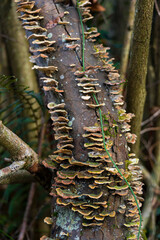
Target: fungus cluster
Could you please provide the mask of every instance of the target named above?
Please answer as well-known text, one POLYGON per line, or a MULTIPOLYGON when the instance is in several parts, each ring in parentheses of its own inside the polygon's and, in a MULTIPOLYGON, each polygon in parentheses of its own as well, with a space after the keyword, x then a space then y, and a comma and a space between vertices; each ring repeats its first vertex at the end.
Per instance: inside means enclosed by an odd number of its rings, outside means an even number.
MULTIPOLYGON (((43 77, 40 78, 45 92, 52 91, 56 96, 55 101, 48 102, 47 106, 51 117, 54 133, 55 140, 57 141, 57 148, 51 156, 43 163, 46 167, 56 170, 56 176, 53 182, 53 187, 50 194, 56 197, 57 204, 61 206, 70 206, 73 211, 79 213, 84 219, 82 225, 86 227, 89 226, 98 226, 103 225, 104 218, 113 218, 118 214, 125 214, 125 222, 124 227, 129 229, 127 239, 136 239, 139 225, 139 216, 136 202, 127 185, 117 170, 112 164, 110 159, 104 147, 99 115, 97 110, 100 108, 107 108, 105 101, 101 100, 98 105, 94 100, 93 94, 101 94, 101 89, 98 78, 95 73, 104 71, 107 77, 104 83, 109 92, 110 100, 117 112, 118 120, 112 123, 112 129, 119 127, 119 135, 124 135, 129 143, 135 143, 136 136, 130 133, 130 127, 129 123, 134 114, 127 114, 123 108, 124 103, 121 91, 121 85, 124 81, 120 79, 118 72, 112 65, 112 59, 110 59, 107 52, 108 48, 105 48, 100 44, 93 45, 93 52, 90 54, 99 60, 100 65, 86 67, 85 72, 77 68, 74 74, 79 90, 80 96, 84 101, 89 109, 93 109, 93 111, 97 111, 97 125, 83 128, 84 147, 88 153, 88 160, 75 159, 72 151, 74 147, 72 133, 74 130, 69 124, 69 114, 61 97, 66 89, 59 89, 59 82, 56 78, 56 73, 59 69, 55 66, 40 66, 38 59, 41 58, 46 59, 49 53, 56 51, 54 40, 50 41, 46 34, 47 29, 40 26, 40 22, 44 17, 40 15, 41 9, 35 9, 35 1, 27 1, 19 0, 17 11, 21 13, 20 19, 23 21, 23 27, 28 33, 28 39, 31 43, 30 51, 33 55, 30 59, 36 63, 33 68, 39 71, 43 77), (119 196, 123 198, 123 204, 115 208, 107 202, 110 195, 115 196, 119 196)), ((138 160, 133 153, 128 153, 128 159, 124 162, 117 159, 116 164, 122 173, 128 181, 137 197, 139 205, 141 200, 143 200, 140 196, 142 192, 142 184, 140 181, 142 177, 142 173, 138 165, 138 160)), ((104 128, 106 149, 109 151, 111 158, 113 153, 112 149, 114 145, 114 138, 110 132, 109 125, 105 124, 104 128)), ((83 0, 78 3, 84 22, 93 18, 88 5, 91 3, 87 0, 83 0)), ((93 44, 99 35, 96 28, 91 27, 86 29, 84 33, 86 40, 93 44)), ((81 47, 77 42, 81 39, 69 36, 65 38, 65 47, 70 51, 81 47)), ((70 24, 61 17, 58 24, 63 25, 70 24)), ((70 63, 70 67, 76 68, 75 64, 70 63)), ((102 121, 107 122, 107 117, 104 116, 102 121)))

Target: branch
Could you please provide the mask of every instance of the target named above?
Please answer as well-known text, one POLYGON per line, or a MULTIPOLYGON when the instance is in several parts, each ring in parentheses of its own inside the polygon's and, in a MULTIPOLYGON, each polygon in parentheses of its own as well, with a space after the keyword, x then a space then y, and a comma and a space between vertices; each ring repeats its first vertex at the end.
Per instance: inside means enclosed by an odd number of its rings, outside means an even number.
POLYGON ((143 175, 147 182, 147 184, 151 185, 154 192, 155 187, 157 189, 159 189, 159 185, 158 184, 152 175, 153 174, 150 174, 146 168, 141 164, 141 169, 143 173, 143 175))
POLYGON ((25 162, 23 166, 25 169, 32 172, 33 171, 31 170, 36 171, 36 168, 38 168, 38 156, 26 143, 10 130, 2 124, 2 121, 0 121, 0 145, 2 145, 11 155, 13 160, 17 162, 22 161, 24 161, 25 162))
POLYGON ((3 183, 7 183, 5 184, 12 182, 17 181, 17 174, 21 168, 26 170, 33 175, 36 179, 44 188, 48 190, 50 187, 52 175, 52 172, 44 167, 45 166, 41 165, 41 160, 38 156, 26 143, 10 130, 5 126, 2 123, 2 121, 0 121, 0 145, 2 145, 11 155, 12 159, 14 162, 8 167, 4 168, 0 170, 0 184, 3 183), (16 177, 15 179, 13 178, 16 177))
POLYGON ((152 120, 160 115, 160 109, 158 110, 150 117, 141 123, 141 127, 142 127, 152 121, 154 121, 152 120))
POLYGON ((152 204, 154 196, 154 191, 152 186, 150 185, 149 184, 146 196, 146 199, 144 203, 142 212, 143 220, 143 229, 145 229, 149 221, 152 211, 152 204))
POLYGON ((157 0, 155 0, 155 7, 157 11, 157 13, 160 17, 160 10, 158 5, 157 0))
POLYGON ((18 240, 23 240, 24 238, 27 226, 27 225, 29 214, 32 204, 35 193, 36 188, 36 184, 35 183, 31 183, 33 184, 31 185, 28 197, 27 205, 25 211, 25 213, 23 218, 23 222, 21 228, 20 234, 19 235, 18 240))
POLYGON ((24 161, 19 161, 17 162, 13 162, 11 165, 0 170, 0 180, 4 178, 13 172, 16 172, 24 167, 25 163, 24 161))
MULTIPOLYGON (((1 186, 3 184, 10 184, 25 183, 30 183, 35 181, 35 179, 33 177, 28 171, 24 170, 19 170, 15 172, 11 172, 10 174, 6 175, 2 178, 1 177, 0 182, 1 186)), ((0 170, 1 171, 4 169, 0 170)))
POLYGON ((147 132, 151 131, 155 131, 160 130, 160 127, 149 127, 151 128, 147 128, 140 131, 140 133, 141 135, 147 132))

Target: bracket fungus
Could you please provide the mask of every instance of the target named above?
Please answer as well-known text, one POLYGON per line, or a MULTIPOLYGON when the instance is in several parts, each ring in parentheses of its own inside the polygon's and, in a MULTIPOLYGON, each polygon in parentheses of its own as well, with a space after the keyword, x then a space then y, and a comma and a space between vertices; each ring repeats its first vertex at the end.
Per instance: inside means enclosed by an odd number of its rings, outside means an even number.
MULTIPOLYGON (((125 220, 124 227, 128 229, 127 239, 137 239, 137 234, 139 223, 139 216, 134 198, 130 192, 126 184, 122 175, 126 178, 137 197, 138 205, 142 199, 139 195, 142 193, 142 184, 139 182, 142 177, 142 173, 137 165, 138 161, 133 154, 127 152, 125 146, 127 141, 130 143, 134 143, 136 139, 135 135, 130 133, 130 127, 129 123, 134 114, 127 114, 123 108, 124 102, 121 93, 121 84, 125 81, 120 79, 119 73, 112 64, 113 59, 109 59, 108 49, 101 44, 92 44, 99 35, 96 28, 84 28, 84 36, 89 47, 88 54, 95 64, 87 64, 86 68, 83 72, 79 63, 68 60, 68 68, 72 75, 72 80, 67 91, 66 73, 68 70, 61 69, 51 64, 44 60, 52 54, 58 52, 57 56, 63 48, 70 59, 73 50, 78 55, 77 49, 81 49, 81 39, 79 35, 70 34, 62 32, 60 36, 51 36, 52 40, 50 41, 47 34, 49 34, 48 30, 41 21, 45 17, 41 15, 41 8, 37 8, 35 1, 27 1, 19 0, 17 10, 22 15, 19 17, 23 22, 23 27, 27 32, 27 38, 31 43, 30 51, 33 56, 32 60, 37 64, 33 67, 40 75, 40 81, 46 96, 52 93, 52 98, 47 101, 47 106, 51 117, 56 143, 56 149, 48 159, 43 161, 44 166, 55 171, 56 175, 53 181, 52 189, 50 195, 56 197, 56 203, 61 206, 70 206, 71 210, 81 215, 84 220, 82 226, 87 227, 102 226, 105 219, 114 218, 119 214, 123 214, 125 220), (125 204, 113 207, 113 203, 110 197, 122 200, 125 204), (104 134, 104 139, 103 137, 101 124, 100 111, 108 117, 103 118, 104 126, 103 130, 104 134), (79 97, 79 106, 75 104, 74 96, 77 90, 79 97), (79 113, 78 117, 74 115, 76 110, 80 105, 84 112, 79 113), (120 167, 121 175, 112 163, 111 158, 120 167), (85 112, 87 112, 88 121, 92 121, 91 126, 83 117, 85 112), (70 119, 74 116, 75 118, 73 125, 69 125, 70 119), (68 95, 72 95, 73 101, 67 100, 68 95), (99 103, 95 102, 93 94, 97 96, 99 103), (40 57, 46 64, 40 65, 40 57), (80 153, 74 154, 80 150, 85 153, 84 156, 80 153), (117 129, 115 135, 111 134, 113 129, 117 129), (77 139, 81 139, 80 144, 76 144, 77 139), (63 78, 59 77, 59 73, 63 74, 63 78), (80 136, 78 136, 76 131, 79 131, 80 136), (82 121, 81 129, 79 121, 82 121), (118 148, 118 141, 121 143, 118 148)), ((88 7, 91 4, 89 0, 80 0, 77 4, 84 22, 93 18, 88 7)), ((65 19, 58 17, 58 21, 53 28, 62 30, 67 29, 71 26, 67 18, 70 14, 70 10, 68 7, 65 19)))

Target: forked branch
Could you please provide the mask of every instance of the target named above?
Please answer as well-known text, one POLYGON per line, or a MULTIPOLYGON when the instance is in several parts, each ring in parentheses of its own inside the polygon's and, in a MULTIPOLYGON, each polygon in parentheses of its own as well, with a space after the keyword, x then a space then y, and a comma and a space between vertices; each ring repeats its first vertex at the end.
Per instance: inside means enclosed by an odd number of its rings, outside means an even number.
POLYGON ((28 172, 34 175, 37 180, 44 186, 48 188, 50 186, 51 172, 45 168, 41 164, 41 160, 38 156, 36 152, 31 148, 21 139, 9 129, 5 126, 3 124, 1 120, 0 123, 0 145, 4 147, 10 154, 13 161, 11 165, 0 170, 0 184, 2 184, 7 183, 5 184, 17 182, 17 176, 26 176, 27 174, 27 179, 29 174, 25 173, 28 172), (47 175, 46 173, 47 170, 47 175))

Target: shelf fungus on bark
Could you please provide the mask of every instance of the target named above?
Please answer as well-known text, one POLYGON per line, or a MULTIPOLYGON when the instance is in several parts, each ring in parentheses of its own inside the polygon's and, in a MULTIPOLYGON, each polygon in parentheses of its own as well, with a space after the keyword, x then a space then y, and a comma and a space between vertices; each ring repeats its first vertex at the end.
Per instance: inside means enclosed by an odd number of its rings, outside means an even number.
MULTIPOLYGON (((37 20, 41 20, 45 17, 41 16, 35 16, 31 15, 24 13, 26 14, 24 14, 20 16, 19 15, 19 19, 29 21, 37 20)), ((26 28, 24 25, 24 29, 26 30, 35 31, 39 30, 42 31, 46 31, 48 30, 39 26, 35 25, 36 26, 26 28)))
POLYGON ((35 65, 31 68, 33 69, 41 71, 45 73, 47 77, 52 77, 52 74, 56 71, 58 71, 58 68, 54 66, 45 66, 47 67, 35 65))
MULTIPOLYGON (((125 81, 120 79, 118 72, 112 64, 113 60, 109 58, 108 48, 104 48, 102 44, 92 44, 99 35, 97 29, 93 27, 85 29, 84 33, 87 44, 90 44, 92 51, 87 53, 93 58, 97 65, 87 63, 85 71, 74 62, 69 62, 68 66, 70 71, 72 71, 75 82, 74 88, 79 91, 80 101, 87 106, 85 110, 91 114, 95 114, 97 118, 95 125, 83 125, 81 131, 83 139, 83 144, 81 141, 81 148, 86 154, 86 158, 84 157, 78 159, 74 156, 76 144, 75 143, 78 137, 75 133, 77 124, 70 124, 71 118, 74 114, 65 103, 66 92, 62 81, 66 81, 59 77, 59 72, 65 73, 56 66, 48 65, 49 56, 59 50, 58 48, 63 49, 70 54, 81 47, 81 38, 73 34, 61 34, 61 43, 55 41, 53 36, 51 41, 47 35, 48 30, 41 21, 45 17, 41 15, 41 8, 37 9, 34 1, 25 1, 19 0, 17 10, 22 15, 19 17, 23 22, 23 27, 27 32, 27 37, 31 44, 30 51, 33 55, 32 60, 37 64, 32 68, 40 72, 40 82, 46 95, 51 91, 53 95, 53 99, 47 102, 47 107, 51 116, 53 130, 57 148, 49 158, 43 161, 44 166, 53 170, 57 173, 53 181, 52 189, 50 195, 56 197, 56 203, 61 206, 70 206, 73 211, 81 215, 84 220, 82 224, 85 227, 102 226, 105 219, 116 217, 117 214, 123 214, 125 219, 124 227, 128 229, 128 234, 127 239, 136 239, 139 225, 139 217, 135 200, 124 180, 112 163, 110 158, 112 157, 122 173, 128 181, 137 197, 138 204, 143 200, 140 196, 142 192, 142 185, 140 181, 142 177, 142 173, 138 165, 138 160, 134 154, 125 152, 127 161, 124 162, 124 156, 118 155, 121 148, 117 143, 122 137, 127 139, 120 145, 127 145, 126 140, 130 143, 134 143, 136 139, 135 135, 130 133, 130 127, 129 123, 134 115, 126 112, 123 108, 124 102, 121 93, 121 84, 125 81), (114 208, 108 197, 122 199, 125 204, 120 204, 114 208), (107 115, 103 118, 104 126, 104 140, 103 138, 98 109, 101 109, 103 115, 107 115), (103 74, 107 77, 103 84, 98 74, 103 74), (101 96, 102 88, 107 88, 107 93, 101 96), (97 96, 99 103, 97 104, 94 100, 93 93, 97 96), (40 58, 44 63, 43 67, 39 65, 40 58), (104 142, 107 149, 111 157, 109 157, 104 147, 104 142), (106 113, 113 109, 112 114, 106 113), (105 101, 105 96, 108 100, 109 95, 109 100, 105 101), (53 47, 54 43, 57 47, 53 47), (61 44, 60 48, 58 44, 61 44)), ((88 7, 89 0, 81 0, 78 4, 84 22, 93 18, 88 7)), ((69 21, 61 19, 58 14, 58 23, 53 27, 64 28, 71 27, 69 21)), ((75 117, 75 123, 78 119, 75 117)))
POLYGON ((42 46, 41 47, 37 47, 37 48, 30 47, 29 49, 31 53, 38 53, 49 52, 47 53, 55 51, 55 48, 54 47, 42 46))
POLYGON ((41 41, 37 39, 33 41, 32 40, 32 44, 42 45, 49 46, 53 45, 56 41, 42 40, 41 41))
POLYGON ((22 25, 22 26, 29 25, 37 25, 39 24, 35 21, 25 21, 27 22, 23 22, 22 25))
POLYGON ((29 40, 31 39, 44 40, 48 38, 43 34, 39 34, 33 33, 26 38, 29 40))
POLYGON ((18 3, 19 1, 19 6, 17 7, 17 11, 21 11, 20 12, 22 11, 22 13, 24 9, 29 10, 33 9, 34 5, 35 5, 35 1, 29 1, 31 2, 25 1, 23 2, 19 0, 18 3))

